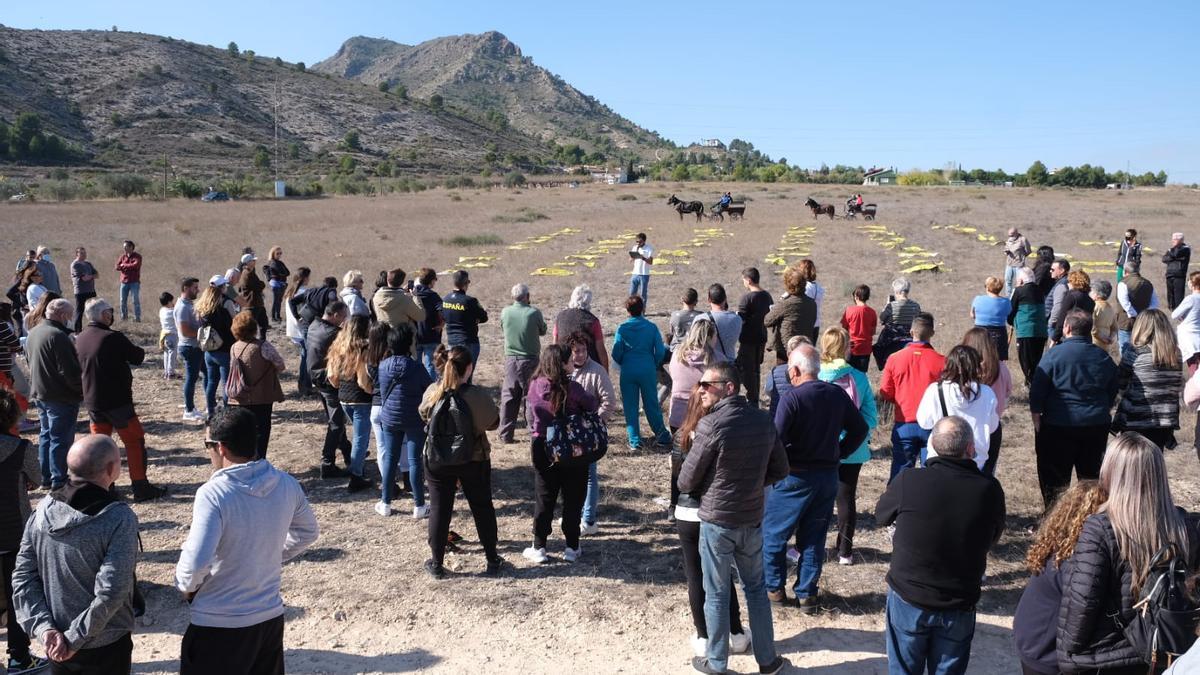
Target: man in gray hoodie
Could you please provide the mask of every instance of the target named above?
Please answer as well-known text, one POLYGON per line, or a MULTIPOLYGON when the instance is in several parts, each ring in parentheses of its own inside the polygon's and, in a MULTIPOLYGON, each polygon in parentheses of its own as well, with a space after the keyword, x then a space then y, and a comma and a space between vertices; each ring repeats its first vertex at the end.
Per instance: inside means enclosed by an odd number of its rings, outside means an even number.
POLYGON ((67 454, 69 482, 42 500, 25 530, 12 581, 16 619, 29 636, 43 642, 48 657, 57 664, 68 665, 61 672, 106 675, 131 672, 134 579, 138 542, 138 519, 129 506, 115 499, 108 491, 122 470, 119 449, 110 436, 88 435, 74 443, 67 454))
POLYGON ((255 416, 243 408, 235 406, 218 411, 211 420, 206 444, 218 469, 196 493, 191 529, 176 569, 176 584, 191 605, 191 620, 181 645, 181 675, 230 672, 284 673, 284 607, 280 592, 282 563, 300 554, 318 538, 318 523, 297 480, 272 466, 266 459, 257 459, 255 416))

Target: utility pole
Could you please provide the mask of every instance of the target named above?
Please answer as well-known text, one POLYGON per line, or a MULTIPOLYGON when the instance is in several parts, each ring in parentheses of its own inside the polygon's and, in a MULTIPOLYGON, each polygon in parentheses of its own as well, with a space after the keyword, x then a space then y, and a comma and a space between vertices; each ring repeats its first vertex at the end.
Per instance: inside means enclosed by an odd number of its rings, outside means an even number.
POLYGON ((169 168, 168 156, 164 152, 163 161, 163 196, 164 202, 168 197, 168 190, 167 186, 168 180, 168 166, 169 168))
POLYGON ((278 182, 279 151, 279 130, 278 125, 279 103, 279 85, 278 76, 276 76, 274 90, 274 110, 273 119, 274 129, 274 160, 273 164, 274 172, 274 180, 278 182))

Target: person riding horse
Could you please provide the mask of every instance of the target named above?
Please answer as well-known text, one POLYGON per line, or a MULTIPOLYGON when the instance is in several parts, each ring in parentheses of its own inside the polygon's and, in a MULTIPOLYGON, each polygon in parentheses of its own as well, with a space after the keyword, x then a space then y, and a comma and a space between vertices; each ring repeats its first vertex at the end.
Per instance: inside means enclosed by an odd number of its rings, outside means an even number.
POLYGON ((713 206, 712 213, 718 213, 726 209, 732 203, 732 198, 730 193, 726 191, 721 197, 718 203, 713 206))

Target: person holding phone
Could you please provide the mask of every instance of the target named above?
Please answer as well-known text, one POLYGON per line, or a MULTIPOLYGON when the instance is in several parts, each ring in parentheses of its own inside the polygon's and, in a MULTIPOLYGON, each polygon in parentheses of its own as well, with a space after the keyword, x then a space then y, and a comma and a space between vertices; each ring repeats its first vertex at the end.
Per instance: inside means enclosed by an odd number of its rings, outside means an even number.
POLYGON ((630 282, 629 295, 641 295, 644 304, 648 304, 648 287, 651 265, 653 265, 655 251, 653 247, 647 243, 647 237, 645 233, 638 233, 635 238, 635 245, 629 252, 630 257, 633 261, 633 268, 630 282))

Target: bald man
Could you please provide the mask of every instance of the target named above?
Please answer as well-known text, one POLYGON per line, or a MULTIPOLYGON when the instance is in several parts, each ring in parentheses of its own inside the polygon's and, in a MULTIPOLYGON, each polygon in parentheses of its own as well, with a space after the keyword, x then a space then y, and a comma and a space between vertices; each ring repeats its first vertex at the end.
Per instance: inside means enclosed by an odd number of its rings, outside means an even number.
POLYGON ((114 498, 109 490, 122 470, 119 449, 110 436, 88 435, 78 439, 67 452, 68 483, 43 499, 26 527, 13 578, 14 603, 17 620, 29 636, 42 642, 52 663, 52 672, 104 675, 131 672, 134 578, 136 562, 138 519, 130 507, 114 498))

